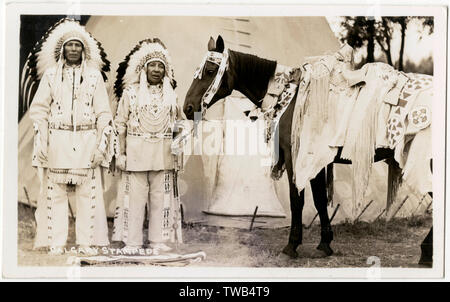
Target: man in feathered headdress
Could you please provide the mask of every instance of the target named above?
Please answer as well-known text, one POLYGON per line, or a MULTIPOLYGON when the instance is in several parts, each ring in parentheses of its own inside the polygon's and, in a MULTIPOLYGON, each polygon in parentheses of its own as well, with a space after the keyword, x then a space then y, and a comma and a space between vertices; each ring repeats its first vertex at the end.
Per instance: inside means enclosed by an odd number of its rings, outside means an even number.
POLYGON ((126 245, 125 249, 132 251, 143 245, 143 228, 146 204, 149 214, 148 239, 151 247, 155 253, 168 251, 173 249, 165 243, 172 242, 181 242, 181 218, 179 199, 176 180, 180 162, 176 162, 179 157, 172 154, 172 148, 179 149, 180 145, 174 147, 174 133, 182 115, 177 103, 177 96, 174 91, 176 85, 168 51, 161 41, 156 38, 141 41, 119 66, 115 86, 116 97, 120 98, 114 123, 119 134, 120 150, 120 155, 117 159, 117 166, 123 171, 121 186, 118 194, 113 236, 113 241, 123 241, 126 245))
POLYGON ((44 201, 39 202, 37 212, 37 232, 34 247, 50 247, 50 253, 58 254, 62 252, 67 240, 69 211, 68 192, 75 189, 76 205, 76 243, 85 251, 92 252, 91 246, 104 246, 109 244, 107 223, 102 191, 100 163, 106 164, 111 155, 107 153, 111 147, 110 141, 112 130, 112 116, 104 80, 104 72, 109 70, 109 63, 106 59, 100 44, 78 22, 65 18, 51 28, 35 48, 37 52, 30 57, 35 57, 37 72, 40 82, 29 111, 35 130, 35 138, 33 160, 33 165, 41 169, 41 191, 44 201))

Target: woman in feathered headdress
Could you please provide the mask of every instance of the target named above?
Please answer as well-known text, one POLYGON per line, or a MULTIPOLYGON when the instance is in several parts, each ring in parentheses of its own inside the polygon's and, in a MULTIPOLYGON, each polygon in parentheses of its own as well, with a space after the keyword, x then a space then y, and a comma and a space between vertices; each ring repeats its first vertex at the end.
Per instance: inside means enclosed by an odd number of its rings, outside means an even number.
POLYGON ((181 112, 177 104, 177 97, 174 90, 176 84, 174 79, 170 56, 165 46, 158 38, 143 40, 136 46, 119 66, 115 86, 116 96, 120 99, 115 120, 115 125, 119 134, 120 154, 117 159, 117 166, 123 171, 121 184, 118 194, 113 236, 113 241, 123 241, 126 245, 125 249, 132 251, 143 245, 143 228, 146 204, 149 214, 148 239, 151 247, 155 253, 168 251, 172 249, 167 242, 181 242, 181 214, 176 182, 178 166, 177 157, 172 154, 174 132, 177 132, 177 121, 181 119, 181 112))
POLYGON ((108 233, 99 166, 108 156, 108 139, 112 131, 112 116, 103 76, 105 71, 109 71, 109 64, 101 46, 78 22, 68 19, 63 19, 50 29, 35 48, 36 52, 29 57, 36 59, 36 74, 40 82, 30 108, 30 117, 34 123, 35 133, 33 164, 41 170, 41 197, 44 201, 39 202, 36 216, 38 224, 35 247, 50 246, 50 252, 58 254, 62 252, 68 238, 68 192, 74 189, 76 198, 76 242, 84 251, 91 252, 90 247, 95 245, 102 246, 109 244, 108 233))

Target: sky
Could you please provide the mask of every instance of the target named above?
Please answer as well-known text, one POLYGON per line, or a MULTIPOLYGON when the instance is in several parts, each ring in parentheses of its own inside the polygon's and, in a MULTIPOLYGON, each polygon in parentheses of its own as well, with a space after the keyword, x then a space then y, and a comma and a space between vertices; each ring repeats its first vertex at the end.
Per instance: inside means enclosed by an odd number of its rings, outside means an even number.
MULTIPOLYGON (((405 39, 405 50, 404 57, 405 55, 404 63, 408 59, 417 64, 423 59, 432 56, 432 48, 434 36, 436 34, 427 35, 423 35, 420 41, 418 32, 419 28, 418 22, 412 22, 408 24, 405 39)), ((401 37, 399 30, 394 33, 391 55, 394 62, 398 61, 401 37)), ((331 28, 337 37, 339 37, 340 30, 339 25, 340 17, 326 17, 329 23, 331 28)), ((376 44, 375 57, 381 56, 381 51, 378 45, 376 44)), ((356 61, 360 61, 363 52, 356 53, 356 61)))

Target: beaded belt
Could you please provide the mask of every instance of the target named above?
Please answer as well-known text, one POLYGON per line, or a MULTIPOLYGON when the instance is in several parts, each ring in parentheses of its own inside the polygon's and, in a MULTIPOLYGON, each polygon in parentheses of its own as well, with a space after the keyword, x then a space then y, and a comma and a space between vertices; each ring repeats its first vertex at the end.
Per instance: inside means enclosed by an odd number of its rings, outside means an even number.
MULTIPOLYGON (((50 123, 49 125, 49 129, 63 130, 72 131, 74 130, 74 126, 72 125, 63 125, 65 124, 55 125, 54 123, 50 123)), ((75 130, 78 131, 82 131, 96 129, 96 125, 94 124, 91 124, 87 125, 77 125, 75 130)))
POLYGON ((145 139, 153 139, 157 138, 160 139, 162 138, 169 139, 173 138, 173 136, 172 132, 162 133, 143 133, 131 132, 127 132, 127 135, 139 137, 141 137, 145 139))

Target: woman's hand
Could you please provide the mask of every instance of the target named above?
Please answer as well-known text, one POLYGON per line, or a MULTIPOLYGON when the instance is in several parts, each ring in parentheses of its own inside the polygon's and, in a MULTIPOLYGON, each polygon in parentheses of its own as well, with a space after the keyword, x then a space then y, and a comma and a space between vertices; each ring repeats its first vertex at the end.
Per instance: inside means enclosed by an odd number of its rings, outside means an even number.
POLYGON ((91 167, 94 169, 98 167, 102 162, 105 158, 103 153, 97 149, 96 148, 92 156, 91 157, 91 167))

